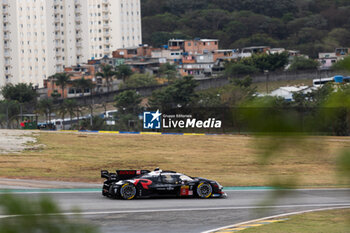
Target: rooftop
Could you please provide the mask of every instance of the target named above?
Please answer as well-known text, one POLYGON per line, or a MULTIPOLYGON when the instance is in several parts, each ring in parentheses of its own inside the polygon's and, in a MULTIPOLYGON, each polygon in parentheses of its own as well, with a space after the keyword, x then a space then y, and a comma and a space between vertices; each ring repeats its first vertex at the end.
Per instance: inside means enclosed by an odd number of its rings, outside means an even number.
POLYGON ((185 40, 181 39, 170 39, 169 42, 185 42, 185 40))
POLYGON ((200 41, 205 42, 211 42, 220 41, 217 39, 200 39, 200 41))

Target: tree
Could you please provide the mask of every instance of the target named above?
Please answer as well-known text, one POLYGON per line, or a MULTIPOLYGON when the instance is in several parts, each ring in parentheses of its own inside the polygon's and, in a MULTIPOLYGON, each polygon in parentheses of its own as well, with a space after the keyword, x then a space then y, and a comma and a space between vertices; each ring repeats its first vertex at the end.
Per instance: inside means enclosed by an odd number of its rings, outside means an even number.
POLYGON ((251 77, 249 76, 247 76, 243 79, 234 79, 230 81, 236 86, 237 86, 244 88, 248 88, 252 85, 253 81, 251 77))
POLYGON ((168 81, 174 81, 176 78, 177 73, 177 69, 176 65, 173 65, 169 63, 165 63, 160 66, 159 72, 160 76, 165 76, 168 81))
POLYGON ((347 57, 340 61, 339 61, 332 66, 332 69, 336 70, 345 71, 350 71, 350 56, 347 56, 347 57))
POLYGON ((225 67, 225 75, 228 77, 242 76, 246 75, 250 75, 258 72, 258 69, 253 66, 240 63, 228 63, 225 67))
POLYGON ((169 39, 177 38, 181 39, 214 37, 219 39, 221 48, 239 48, 251 46, 267 45, 273 47, 284 47, 288 49, 298 50, 302 53, 314 58, 320 52, 333 50, 335 46, 349 47, 347 43, 349 24, 348 16, 349 0, 279 0, 198 0, 194 1, 178 0, 161 1, 153 0, 143 0, 142 5, 144 32, 144 43, 151 44, 156 48, 166 44, 169 39), (333 32, 334 29, 341 29, 333 32))
POLYGON ((64 119, 65 121, 65 116, 68 112, 67 105, 66 106, 67 102, 65 101, 63 101, 63 103, 59 105, 58 109, 58 113, 59 113, 63 121, 62 120, 62 124, 63 130, 65 130, 64 119))
POLYGON ((117 75, 119 79, 122 79, 125 84, 126 80, 126 79, 130 77, 133 73, 130 67, 126 65, 120 65, 117 70, 117 75))
POLYGON ((138 109, 142 99, 141 97, 136 91, 132 90, 128 90, 126 91, 125 91, 116 96, 115 99, 116 104, 115 105, 121 113, 136 113, 138 109))
POLYGON ((153 76, 149 74, 141 74, 135 73, 123 83, 120 85, 120 89, 137 88, 141 87, 154 86, 158 84, 158 83, 154 76, 153 76))
POLYGON ((289 69, 294 71, 301 70, 309 70, 316 69, 319 67, 319 63, 317 61, 303 57, 295 57, 293 60, 289 69))
POLYGON ((290 103, 292 107, 313 108, 320 108, 327 100, 327 99, 331 94, 334 90, 333 86, 331 84, 327 84, 322 86, 322 87, 305 94, 301 92, 294 93, 293 96, 294 102, 290 103))
POLYGON ((71 77, 72 75, 65 73, 57 73, 54 75, 49 77, 49 79, 53 79, 54 80, 56 85, 61 87, 61 96, 63 100, 64 98, 64 91, 67 84, 71 83, 71 77))
POLYGON ((236 107, 240 105, 241 103, 252 99, 254 94, 256 93, 256 87, 252 87, 252 78, 249 76, 247 76, 241 79, 231 79, 231 85, 229 85, 221 91, 220 95, 221 97, 222 104, 225 106, 232 107, 236 107))
POLYGON ((271 71, 275 71, 284 68, 284 67, 288 62, 288 54, 284 52, 283 53, 267 54, 266 53, 260 54, 252 54, 254 55, 248 58, 243 58, 240 62, 243 64, 253 66, 259 70, 260 72, 264 72, 266 70, 271 71))
POLYGON ((39 101, 38 106, 38 112, 39 112, 45 115, 46 119, 46 122, 48 125, 50 121, 51 123, 51 116, 54 108, 54 104, 52 100, 53 99, 43 99, 39 101))
POLYGON ((59 91, 55 90, 51 93, 51 96, 54 100, 54 102, 57 102, 58 98, 62 97, 63 96, 59 93, 57 92, 59 91))
POLYGON ((197 96, 195 92, 195 89, 197 85, 195 81, 192 76, 186 76, 182 78, 175 81, 175 82, 164 88, 153 92, 149 102, 152 108, 160 108, 164 109, 170 107, 170 108, 177 107, 188 107, 191 103, 197 96))
POLYGON ((17 119, 18 114, 20 114, 20 105, 17 101, 7 100, 2 100, 4 101, 0 101, 0 120, 1 124, 7 128, 11 128, 11 122, 16 119, 18 125, 18 117, 17 119))
POLYGON ((89 89, 90 95, 92 95, 92 90, 94 87, 95 86, 91 79, 85 79, 84 75, 81 79, 74 80, 73 82, 73 86, 78 89, 82 91, 82 95, 85 103, 86 103, 85 95, 85 91, 86 93, 89 89))
POLYGON ((115 76, 119 75, 118 74, 111 65, 106 64, 101 66, 101 72, 96 73, 97 78, 98 77, 101 77, 106 80, 107 88, 107 92, 110 92, 111 82, 115 76))
POLYGON ((93 121, 92 119, 93 115, 93 106, 94 108, 93 99, 93 90, 95 86, 91 79, 85 79, 83 76, 82 78, 74 81, 73 85, 77 88, 82 90, 83 100, 84 98, 84 102, 86 105, 85 91, 86 93, 88 89, 89 90, 91 98, 91 101, 89 105, 90 111, 90 124, 92 127, 93 121))
POLYGON ((20 83, 15 85, 11 84, 7 84, 1 88, 1 93, 6 100, 12 100, 22 104, 24 103, 28 103, 36 100, 37 95, 36 92, 31 84, 20 83))
POLYGON ((72 128, 73 121, 73 117, 75 114, 75 110, 76 110, 78 106, 75 100, 66 99, 65 101, 64 99, 64 105, 68 114, 70 115, 70 120, 71 124, 70 124, 72 128))
POLYGON ((33 102, 37 101, 36 100, 37 94, 32 85, 33 84, 30 84, 20 83, 15 85, 11 84, 4 85, 1 89, 1 93, 6 100, 11 101, 15 101, 19 103, 20 109, 20 114, 22 117, 23 113, 23 104, 33 102))

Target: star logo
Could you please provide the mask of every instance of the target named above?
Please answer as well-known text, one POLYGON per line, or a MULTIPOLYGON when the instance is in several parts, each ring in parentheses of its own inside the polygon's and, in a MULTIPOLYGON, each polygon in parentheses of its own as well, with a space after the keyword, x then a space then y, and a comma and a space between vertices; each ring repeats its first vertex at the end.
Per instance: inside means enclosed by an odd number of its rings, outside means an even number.
POLYGON ((153 117, 151 121, 152 122, 156 120, 159 121, 159 117, 163 114, 159 113, 159 110, 156 111, 158 112, 151 114, 153 117))
POLYGON ((144 112, 143 123, 144 129, 161 129, 161 120, 162 112, 161 114, 159 110, 155 111, 157 112, 144 112))

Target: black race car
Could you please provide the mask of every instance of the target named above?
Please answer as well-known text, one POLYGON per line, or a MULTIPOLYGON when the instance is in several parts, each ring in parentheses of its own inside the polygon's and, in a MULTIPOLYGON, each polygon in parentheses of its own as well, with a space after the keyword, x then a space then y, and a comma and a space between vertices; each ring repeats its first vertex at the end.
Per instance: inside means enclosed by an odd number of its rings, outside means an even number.
POLYGON ((195 197, 199 198, 222 197, 226 197, 226 194, 222 191, 223 187, 219 183, 215 181, 197 177, 190 177, 183 174, 171 171, 163 171, 159 169, 155 169, 154 171, 142 170, 117 170, 116 173, 110 173, 106 170, 101 171, 101 177, 106 179, 103 185, 102 191, 102 195, 110 198, 130 200, 135 198, 150 197, 195 197))

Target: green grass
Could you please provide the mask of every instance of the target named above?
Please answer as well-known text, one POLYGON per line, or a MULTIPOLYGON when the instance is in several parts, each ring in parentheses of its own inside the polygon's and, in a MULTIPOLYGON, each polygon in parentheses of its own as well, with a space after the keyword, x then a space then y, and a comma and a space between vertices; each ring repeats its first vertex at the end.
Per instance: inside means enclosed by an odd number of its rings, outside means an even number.
POLYGON ((239 232, 246 233, 266 233, 264 232, 273 233, 336 233, 350 233, 350 209, 340 210, 326 211, 310 213, 299 215, 291 216, 287 221, 270 224, 259 227, 255 227, 244 230, 239 232))

